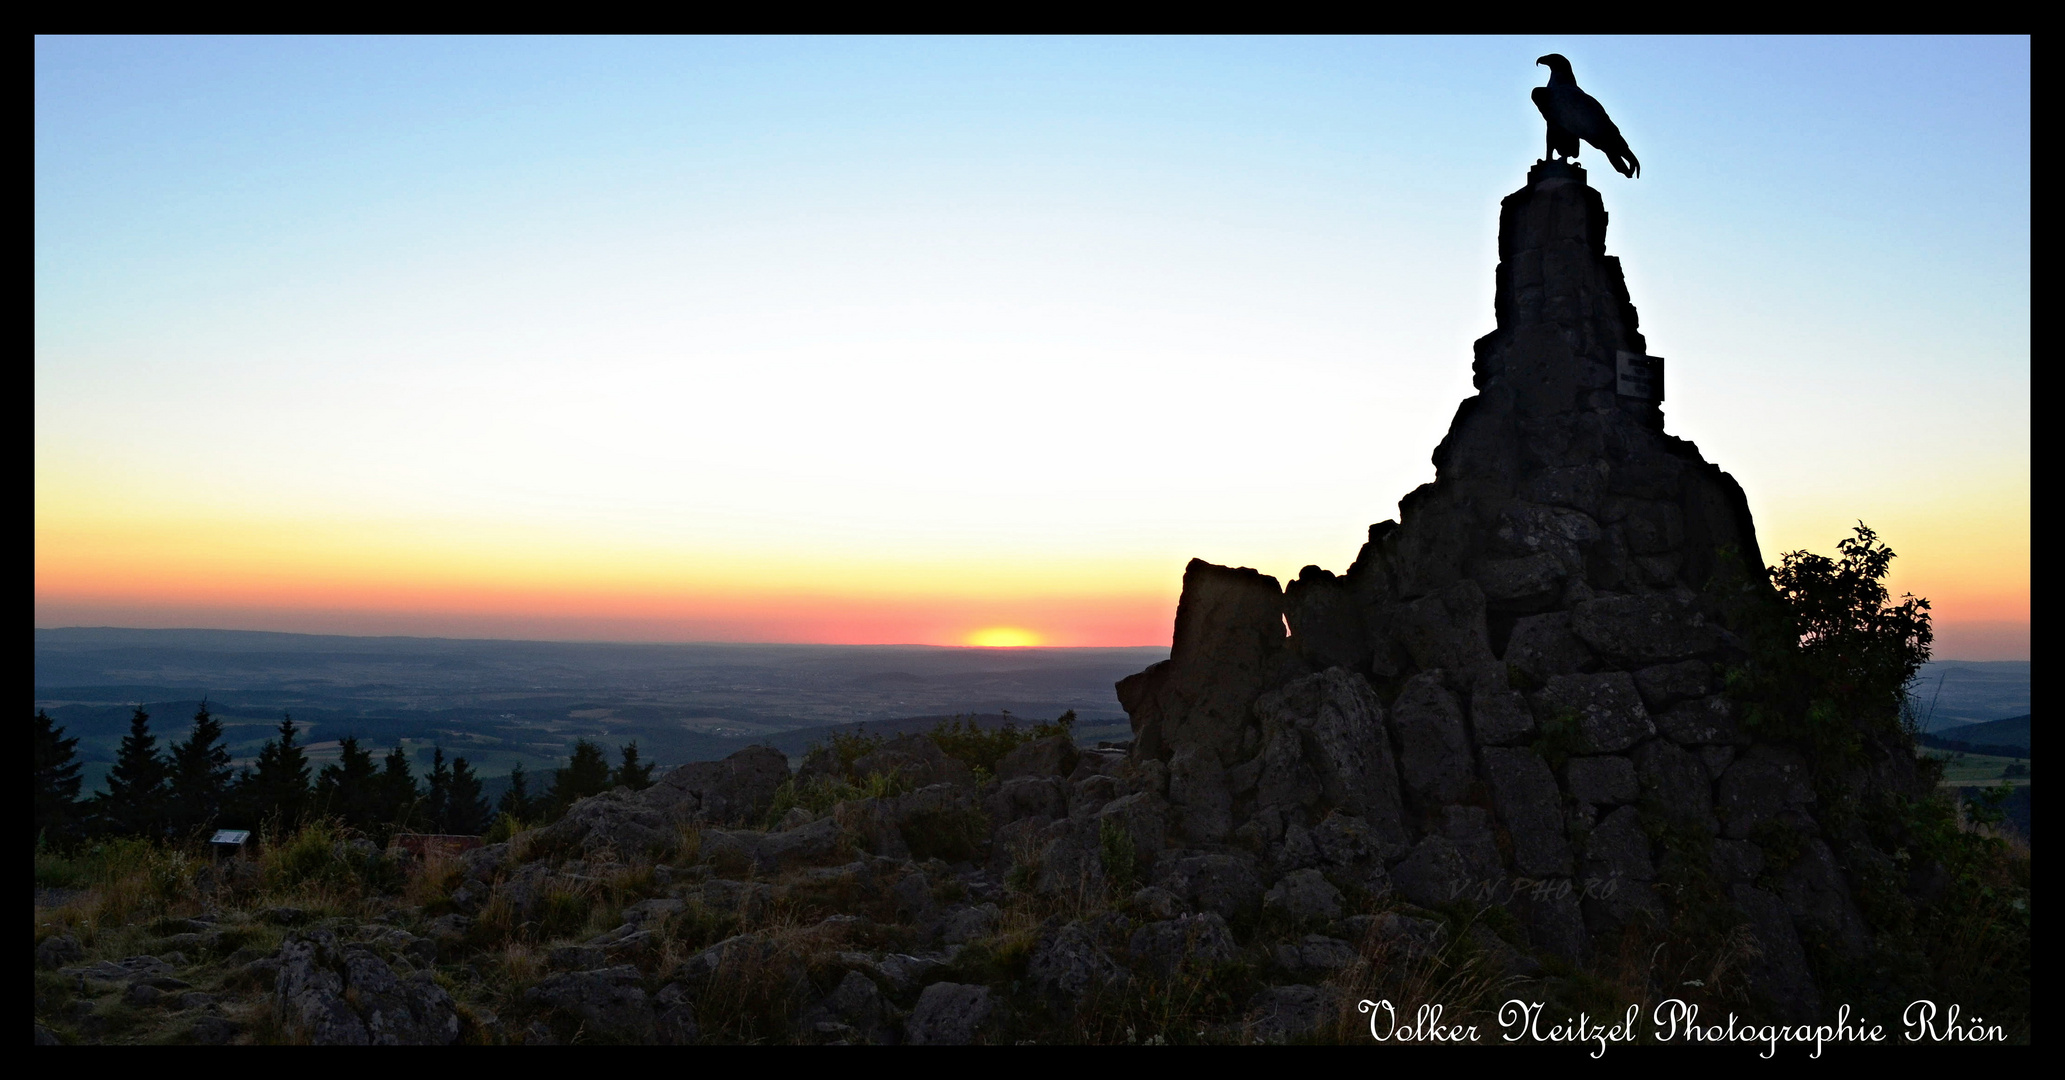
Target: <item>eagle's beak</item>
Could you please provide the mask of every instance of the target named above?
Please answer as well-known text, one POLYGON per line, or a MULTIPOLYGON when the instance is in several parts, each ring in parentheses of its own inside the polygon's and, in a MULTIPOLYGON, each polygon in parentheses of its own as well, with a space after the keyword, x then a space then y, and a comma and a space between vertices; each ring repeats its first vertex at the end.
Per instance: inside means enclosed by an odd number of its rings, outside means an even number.
POLYGON ((1537 65, 1544 65, 1549 61, 1546 55, 1537 59, 1537 65))

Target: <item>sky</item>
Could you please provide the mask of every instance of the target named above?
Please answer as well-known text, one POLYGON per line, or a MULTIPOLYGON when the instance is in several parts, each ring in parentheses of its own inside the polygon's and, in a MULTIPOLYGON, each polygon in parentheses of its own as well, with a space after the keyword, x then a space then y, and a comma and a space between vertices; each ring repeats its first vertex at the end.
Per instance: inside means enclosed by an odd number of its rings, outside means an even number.
POLYGON ((38 38, 35 77, 35 623, 557 639, 1060 645, 1166 645, 1183 567, 1192 556, 1290 578, 1306 563, 1343 571, 1372 524, 1433 474, 1429 456, 1470 387, 1470 342, 1491 329, 1498 204, 1542 152, 1535 56, 1563 52, 1644 161, 1640 179, 1621 179, 1585 150, 1651 351, 1669 360, 1667 423, 1745 487, 1767 563, 1796 548, 1828 553, 1861 519, 1897 552, 1891 586, 1933 602, 1940 659, 2029 658, 2029 39, 1543 38, 38 38))

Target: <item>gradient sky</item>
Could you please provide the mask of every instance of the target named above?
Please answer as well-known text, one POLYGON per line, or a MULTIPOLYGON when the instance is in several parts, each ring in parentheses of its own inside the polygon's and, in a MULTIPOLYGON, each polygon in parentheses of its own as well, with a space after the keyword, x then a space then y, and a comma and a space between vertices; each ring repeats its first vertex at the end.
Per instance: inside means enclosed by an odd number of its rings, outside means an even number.
POLYGON ((1470 342, 1491 329, 1497 205, 1541 152, 1534 57, 1559 50, 1612 113, 1645 165, 1639 181, 1616 177, 1586 151, 1651 349, 1671 361, 1667 424, 1742 481, 1767 554, 1832 547, 1861 518, 1897 550, 1894 586, 1934 601, 1941 658, 2029 657, 2029 39, 1531 39, 38 39, 36 47, 36 624, 216 627, 493 637, 933 643, 1166 644, 1182 566, 1192 555, 1288 577, 1308 562, 1344 570, 1370 522, 1394 516, 1470 387, 1470 342))

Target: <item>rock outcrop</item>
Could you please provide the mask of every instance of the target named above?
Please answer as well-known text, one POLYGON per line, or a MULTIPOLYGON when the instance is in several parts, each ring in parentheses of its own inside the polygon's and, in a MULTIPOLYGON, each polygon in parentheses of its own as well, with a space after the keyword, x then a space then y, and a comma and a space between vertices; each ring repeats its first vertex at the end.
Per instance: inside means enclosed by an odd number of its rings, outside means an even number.
MULTIPOLYGON (((1775 820, 1813 834, 1812 792, 1797 754, 1749 743, 1718 688, 1720 670, 1743 654, 1724 623, 1718 576, 1727 560, 1763 565, 1743 491, 1691 443, 1666 434, 1660 405, 1616 394, 1616 353, 1647 351, 1617 258, 1605 254, 1607 211, 1578 168, 1541 165, 1502 205, 1495 330, 1475 344, 1475 396, 1464 401, 1433 457, 1438 477, 1401 499, 1399 520, 1376 523, 1354 564, 1340 576, 1310 565, 1286 587, 1259 572, 1193 561, 1185 572, 1170 658, 1117 684, 1136 733, 1134 772, 1165 777, 1171 844, 1191 848, 1174 865, 1236 852, 1258 867, 1272 903, 1298 911, 1327 909, 1317 877, 1366 891, 1394 889, 1421 906, 1494 901, 1512 909, 1536 947, 1578 962, 1634 922, 1657 928, 1671 917, 1655 880, 1668 836, 1702 848, 1724 837, 1753 859, 1758 829, 1775 820)), ((1786 1013, 1812 1014, 1817 1001, 1795 928, 1855 940, 1857 918, 1842 874, 1815 839, 1775 894, 1742 880, 1733 885, 1740 918, 1762 939, 1759 989, 1786 1013)))

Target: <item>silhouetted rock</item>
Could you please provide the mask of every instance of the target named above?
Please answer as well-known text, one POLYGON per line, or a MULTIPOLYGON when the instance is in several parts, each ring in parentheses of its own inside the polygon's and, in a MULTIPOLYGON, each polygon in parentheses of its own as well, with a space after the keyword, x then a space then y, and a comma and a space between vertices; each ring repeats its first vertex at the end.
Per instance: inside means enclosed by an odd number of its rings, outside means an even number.
MULTIPOLYGON (((1797 751, 1754 741, 1719 690, 1719 672, 1746 654, 1723 620, 1726 559, 1753 573, 1763 562, 1741 488, 1688 442, 1665 434, 1660 403, 1617 394, 1617 354, 1646 352, 1617 258, 1605 254, 1606 209, 1576 167, 1541 167, 1502 204, 1494 331, 1475 343, 1474 396, 1464 401, 1433 457, 1437 478, 1401 498, 1399 520, 1378 523, 1345 574, 1307 566, 1286 590, 1259 573, 1192 560, 1185 572, 1170 658, 1117 685, 1135 727, 1132 774, 1166 776, 1167 844, 1155 880, 1178 905, 1229 914, 1266 893, 1272 908, 1320 918, 1315 882, 1333 881, 1433 908, 1461 901, 1507 905, 1535 948, 1581 962, 1594 939, 1639 923, 1658 929, 1671 917, 1655 891, 1661 834, 1688 851, 1712 841, 1711 866, 1748 924, 1776 944, 1754 973, 1768 999, 1792 1018, 1819 998, 1799 953, 1797 925, 1849 948, 1866 938, 1835 844, 1815 822, 1813 780, 1797 751), (1806 852, 1771 880, 1759 839, 1776 826, 1800 835, 1806 852)), ((1052 792, 1024 787, 993 799, 1002 817, 1052 816, 1052 792)), ((1919 790, 1910 761, 1862 773, 1856 782, 1919 790)), ((1288 944, 1278 963, 1309 975, 1322 968, 1288 944)), ((1858 866, 1879 857, 1860 846, 1858 866)))

